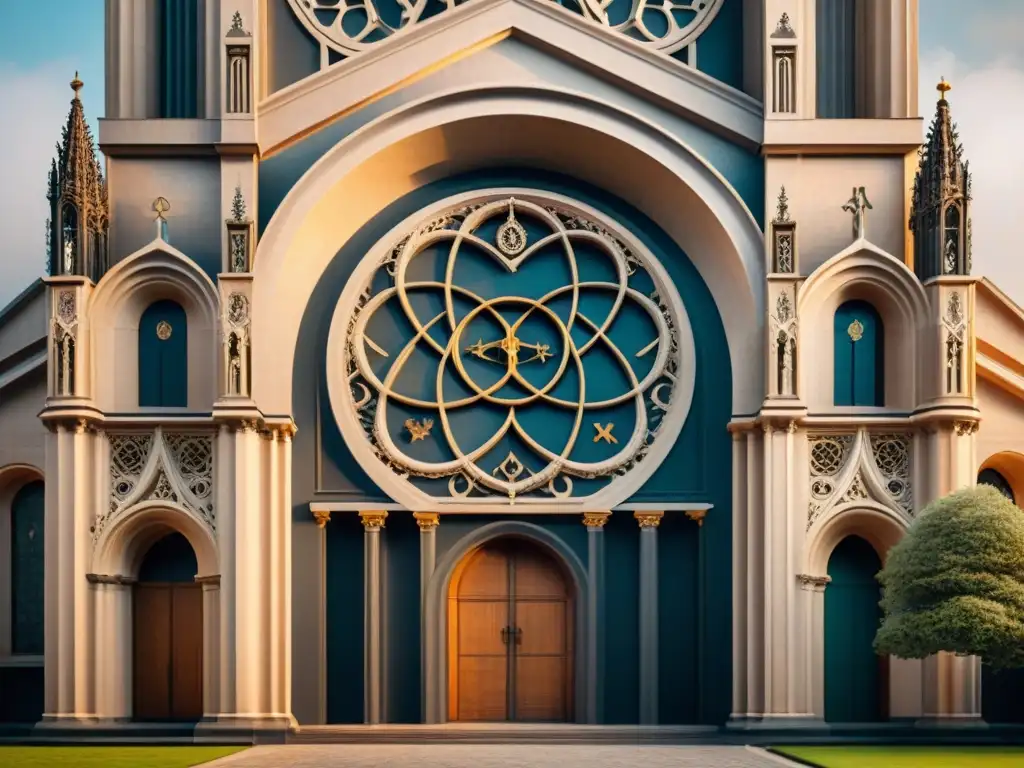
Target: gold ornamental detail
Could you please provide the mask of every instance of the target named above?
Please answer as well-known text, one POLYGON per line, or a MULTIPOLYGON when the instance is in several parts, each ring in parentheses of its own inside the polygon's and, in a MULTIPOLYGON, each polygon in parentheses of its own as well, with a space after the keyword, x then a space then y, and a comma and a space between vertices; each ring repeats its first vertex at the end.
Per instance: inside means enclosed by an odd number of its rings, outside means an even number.
POLYGON ((166 341, 171 337, 173 330, 170 323, 162 320, 156 325, 156 336, 162 341, 166 341))
POLYGON ((365 512, 360 512, 359 515, 364 528, 367 532, 378 531, 385 527, 385 521, 388 515, 387 511, 369 511, 365 512))
POLYGON ((637 521, 640 528, 656 528, 659 526, 663 516, 663 512, 635 512, 634 516, 637 521))
POLYGON ((429 531, 437 528, 439 524, 439 515, 436 513, 414 512, 413 515, 421 531, 429 531))
POLYGON ((707 514, 707 509, 698 509, 696 510, 687 510, 685 514, 687 518, 697 523, 698 527, 702 527, 705 518, 707 514))
POLYGON ((331 518, 331 512, 328 510, 317 510, 312 513, 315 519, 316 524, 319 529, 324 529, 331 518))
POLYGON ((864 325, 858 320, 855 319, 848 327, 847 332, 852 342, 856 342, 862 339, 865 331, 864 325))
POLYGON ((606 524, 612 513, 605 511, 601 511, 599 512, 585 512, 583 515, 583 524, 589 529, 593 528, 602 529, 606 524))

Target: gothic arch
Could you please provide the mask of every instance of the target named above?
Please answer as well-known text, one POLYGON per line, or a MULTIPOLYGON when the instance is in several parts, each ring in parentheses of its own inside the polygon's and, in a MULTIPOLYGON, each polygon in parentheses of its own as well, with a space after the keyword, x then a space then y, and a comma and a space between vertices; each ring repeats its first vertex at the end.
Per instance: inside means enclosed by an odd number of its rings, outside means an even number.
POLYGON ((193 260, 167 243, 158 239, 118 263, 102 279, 89 300, 87 321, 92 328, 93 354, 94 397, 100 410, 122 412, 138 410, 138 332, 140 319, 148 307, 160 300, 173 300, 184 309, 189 329, 188 340, 188 405, 193 408, 209 408, 215 400, 218 364, 215 330, 218 326, 219 300, 217 288, 212 281, 193 260))
POLYGON ((992 470, 998 473, 1005 480, 1012 490, 1015 503, 1019 504, 1024 503, 1024 455, 1014 451, 1002 451, 987 458, 980 466, 978 470, 979 475, 986 470, 992 470))
POLYGON ((798 314, 803 332, 800 351, 803 359, 816 361, 814 366, 802 366, 800 373, 800 393, 814 412, 832 409, 834 385, 833 319, 837 309, 849 300, 861 300, 871 305, 880 316, 884 330, 885 407, 910 411, 918 405, 920 394, 916 368, 926 348, 918 329, 927 327, 928 305, 924 290, 911 271, 894 257, 869 243, 859 241, 820 266, 805 282, 798 296, 798 314))
POLYGON ((569 577, 575 596, 575 620, 576 624, 574 662, 576 717, 580 722, 587 711, 596 711, 586 702, 596 694, 593 686, 587 687, 586 673, 588 662, 587 612, 591 587, 586 569, 579 558, 562 539, 539 525, 520 521, 502 520, 475 529, 454 543, 438 561, 424 593, 424 620, 423 635, 425 643, 424 671, 425 687, 425 721, 429 723, 446 722, 447 704, 448 657, 447 648, 447 604, 450 583, 459 566, 473 551, 498 538, 521 538, 540 546, 561 563, 569 577))
POLYGON ((695 152, 650 122, 585 95, 542 88, 494 87, 434 95, 378 118, 340 142, 304 175, 280 205, 261 239, 255 261, 253 308, 253 397, 265 413, 291 413, 292 362, 303 311, 322 272, 344 242, 383 207, 416 188, 459 171, 493 164, 495 158, 573 174, 643 210, 689 255, 722 311, 721 315, 730 349, 734 412, 753 412, 762 400, 763 290, 763 234, 735 191, 695 152), (688 211, 687 218, 677 215, 681 207, 688 211))
POLYGON ((852 535, 859 536, 870 543, 884 564, 890 549, 902 538, 906 530, 906 524, 896 516, 891 509, 875 502, 866 500, 837 507, 833 514, 823 520, 808 542, 805 558, 807 573, 822 576, 826 575, 829 558, 837 545, 845 538, 852 535))
POLYGON ((209 526, 191 511, 163 500, 141 502, 120 513, 102 533, 97 541, 92 562, 92 572, 103 576, 135 578, 142 560, 152 544, 169 533, 177 532, 186 537, 195 552, 198 565, 197 578, 216 576, 220 574, 217 543, 209 526))

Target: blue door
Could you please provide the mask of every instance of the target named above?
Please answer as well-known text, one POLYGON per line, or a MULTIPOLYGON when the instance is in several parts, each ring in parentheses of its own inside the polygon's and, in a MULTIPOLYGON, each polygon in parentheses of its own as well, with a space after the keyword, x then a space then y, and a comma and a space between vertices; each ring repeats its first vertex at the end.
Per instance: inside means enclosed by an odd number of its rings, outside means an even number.
POLYGON ((856 300, 844 303, 836 311, 834 318, 834 404, 838 406, 884 406, 884 338, 882 321, 874 307, 867 302, 856 300))
POLYGON ((142 315, 139 326, 138 355, 139 407, 187 407, 188 360, 187 355, 187 324, 185 310, 174 301, 160 300, 149 306, 142 315))
POLYGON ((13 500, 11 509, 12 549, 11 574, 12 602, 12 650, 14 654, 42 655, 44 639, 44 487, 43 481, 35 481, 26 485, 18 491, 13 500))
POLYGON ((845 723, 875 722, 885 719, 888 682, 885 671, 887 659, 876 654, 873 648, 874 638, 882 618, 879 602, 881 594, 876 575, 881 569, 881 562, 873 547, 861 537, 849 536, 837 545, 829 560, 828 571, 831 581, 825 589, 825 646, 824 651, 825 681, 825 719, 830 722, 845 723))

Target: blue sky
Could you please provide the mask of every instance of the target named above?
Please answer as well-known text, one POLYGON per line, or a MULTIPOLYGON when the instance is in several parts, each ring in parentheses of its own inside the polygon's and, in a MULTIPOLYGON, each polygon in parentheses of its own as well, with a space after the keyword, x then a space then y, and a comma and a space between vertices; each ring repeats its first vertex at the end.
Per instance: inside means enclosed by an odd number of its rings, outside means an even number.
MULTIPOLYGON (((1024 270, 1017 265, 1024 256, 1016 223, 1020 215, 1014 202, 1020 197, 1020 179, 1024 178, 1024 157, 1017 136, 1024 124, 1024 0, 920 0, 920 76, 922 113, 930 116, 934 103, 934 85, 943 74, 955 85, 950 98, 974 174, 974 238, 975 272, 991 277, 1015 299, 1024 305, 1024 270)), ((37 6, 42 0, 0 0, 0 163, 5 179, 0 189, 0 307, 43 271, 44 230, 48 209, 45 197, 46 172, 67 111, 71 93, 68 84, 77 69, 86 86, 82 96, 94 131, 103 112, 104 0, 53 0, 46 4, 53 19, 45 24, 37 6)))

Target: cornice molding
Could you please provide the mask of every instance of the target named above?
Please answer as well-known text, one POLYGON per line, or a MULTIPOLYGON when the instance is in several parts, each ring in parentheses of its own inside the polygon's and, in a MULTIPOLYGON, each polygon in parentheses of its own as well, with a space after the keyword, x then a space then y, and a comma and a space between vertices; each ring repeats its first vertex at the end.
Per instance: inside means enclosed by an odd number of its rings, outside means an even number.
POLYGON ((759 101, 707 75, 601 25, 581 22, 578 16, 554 3, 541 3, 534 0, 476 0, 405 31, 350 60, 328 68, 266 98, 258 107, 259 137, 264 157, 273 153, 348 114, 477 51, 511 37, 580 66, 628 90, 749 147, 759 146, 764 136, 763 107, 759 101))

